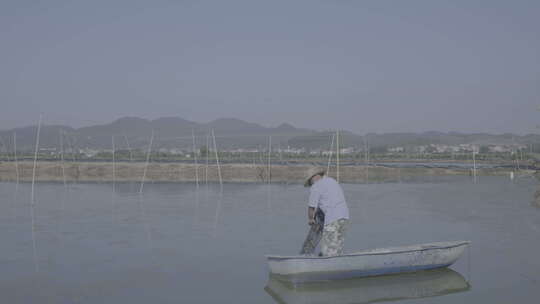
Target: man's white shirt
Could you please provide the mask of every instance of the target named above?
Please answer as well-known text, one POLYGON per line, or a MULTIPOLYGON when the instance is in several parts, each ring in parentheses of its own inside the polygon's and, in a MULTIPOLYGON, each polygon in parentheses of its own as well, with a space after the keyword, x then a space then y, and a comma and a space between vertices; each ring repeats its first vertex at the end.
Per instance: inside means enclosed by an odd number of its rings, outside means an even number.
POLYGON ((337 181, 330 177, 323 176, 323 177, 314 183, 310 188, 310 192, 308 204, 310 207, 319 208, 325 213, 325 225, 329 224, 340 219, 349 219, 349 210, 341 187, 337 182, 337 181))

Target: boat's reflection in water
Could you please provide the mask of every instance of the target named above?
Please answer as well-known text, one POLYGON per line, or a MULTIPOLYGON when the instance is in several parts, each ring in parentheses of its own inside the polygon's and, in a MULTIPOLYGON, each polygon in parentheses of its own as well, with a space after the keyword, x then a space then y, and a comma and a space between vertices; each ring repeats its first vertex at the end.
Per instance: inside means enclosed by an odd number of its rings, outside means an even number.
POLYGON ((447 268, 438 269, 406 274, 390 275, 333 281, 295 284, 286 281, 281 277, 270 275, 265 291, 272 296, 277 303, 285 303, 289 304, 296 303, 367 303, 391 301, 438 296, 470 290, 470 285, 460 273, 447 268))

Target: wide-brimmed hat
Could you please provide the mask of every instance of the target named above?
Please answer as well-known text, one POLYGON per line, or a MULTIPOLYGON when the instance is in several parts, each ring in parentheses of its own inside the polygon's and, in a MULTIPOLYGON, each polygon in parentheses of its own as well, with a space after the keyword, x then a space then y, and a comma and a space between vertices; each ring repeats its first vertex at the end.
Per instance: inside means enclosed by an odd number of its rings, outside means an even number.
POLYGON ((313 176, 318 175, 323 175, 325 174, 325 170, 324 169, 320 167, 312 166, 313 167, 309 167, 305 172, 304 179, 305 177, 304 187, 308 187, 311 186, 310 181, 313 176))

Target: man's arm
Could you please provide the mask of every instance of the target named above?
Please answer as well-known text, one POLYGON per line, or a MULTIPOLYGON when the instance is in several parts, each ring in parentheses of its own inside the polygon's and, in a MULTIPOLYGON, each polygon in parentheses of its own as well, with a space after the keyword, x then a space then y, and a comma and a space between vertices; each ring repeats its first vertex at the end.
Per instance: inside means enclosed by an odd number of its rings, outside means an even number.
POLYGON ((315 221, 314 216, 315 218, 315 213, 316 209, 313 207, 308 207, 308 224, 311 225, 315 224, 315 221))

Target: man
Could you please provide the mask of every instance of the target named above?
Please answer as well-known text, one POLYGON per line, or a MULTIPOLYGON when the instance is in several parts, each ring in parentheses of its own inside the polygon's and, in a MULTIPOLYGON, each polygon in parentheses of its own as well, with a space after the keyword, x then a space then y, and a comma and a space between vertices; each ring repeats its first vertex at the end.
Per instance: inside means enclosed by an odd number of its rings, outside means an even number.
POLYGON ((310 191, 308 205, 308 222, 312 226, 315 222, 315 216, 316 208, 318 208, 325 214, 325 220, 321 245, 321 252, 322 256, 332 256, 341 255, 343 251, 344 237, 345 229, 349 219, 349 212, 347 204, 345 200, 342 188, 333 178, 325 176, 325 172, 322 168, 311 167, 306 174, 306 178, 305 187, 310 187, 310 191))

